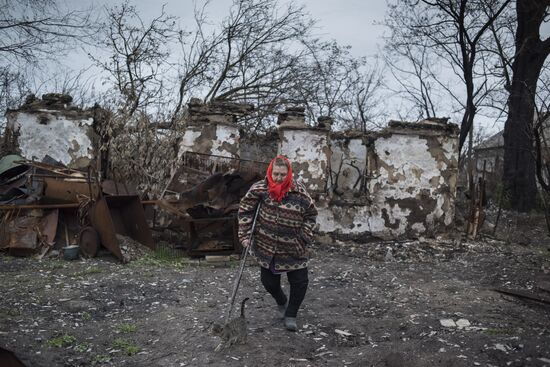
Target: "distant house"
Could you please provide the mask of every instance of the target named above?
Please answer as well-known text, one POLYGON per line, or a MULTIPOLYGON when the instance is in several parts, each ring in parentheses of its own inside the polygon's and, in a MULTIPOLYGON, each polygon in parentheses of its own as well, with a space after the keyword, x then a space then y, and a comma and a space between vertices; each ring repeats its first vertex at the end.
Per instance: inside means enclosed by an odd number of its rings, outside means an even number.
MULTIPOLYGON (((487 139, 478 145, 474 147, 474 158, 475 166, 474 178, 476 182, 479 177, 485 177, 486 183, 486 191, 489 196, 494 193, 501 181, 503 172, 504 152, 504 131, 500 131, 487 139)), ((550 112, 543 116, 544 122, 543 135, 542 139, 544 139, 542 152, 543 156, 543 161, 550 162, 550 112)))
POLYGON ((476 182, 479 177, 484 177, 486 181, 486 188, 488 193, 494 192, 501 180, 503 169, 504 147, 504 131, 500 131, 475 147, 474 148, 474 155, 475 169, 474 178, 476 182))

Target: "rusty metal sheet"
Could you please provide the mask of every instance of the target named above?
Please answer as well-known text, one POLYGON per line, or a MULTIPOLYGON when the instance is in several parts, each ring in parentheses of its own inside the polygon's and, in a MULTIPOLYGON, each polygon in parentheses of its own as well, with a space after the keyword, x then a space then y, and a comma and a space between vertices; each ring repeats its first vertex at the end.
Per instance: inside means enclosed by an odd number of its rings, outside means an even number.
POLYGON ((7 248, 10 254, 16 256, 28 256, 34 254, 38 247, 38 237, 35 229, 38 225, 41 219, 40 217, 30 216, 26 216, 24 217, 18 217, 4 224, 3 232, 5 231, 2 237, 2 243, 0 243, 0 248, 7 248))
POLYGON ((146 222, 144 211, 139 196, 130 195, 126 196, 105 196, 95 203, 91 211, 91 221, 93 226, 98 232, 103 246, 110 250, 112 253, 122 261, 124 260, 116 234, 120 234, 129 237, 154 250, 156 247, 152 237, 151 231, 146 222))
POLYGON ((114 221, 117 233, 127 236, 154 250, 156 247, 154 243, 150 229, 146 221, 144 211, 139 196, 130 195, 128 196, 113 196, 105 197, 106 202, 107 202, 114 221))
POLYGON ((62 176, 70 178, 81 178, 85 179, 87 177, 87 173, 83 171, 66 167, 62 167, 45 163, 34 161, 24 160, 16 161, 16 163, 20 163, 25 165, 36 168, 38 173, 49 172, 54 174, 58 176, 62 176))
MULTIPOLYGON (((90 197, 90 187, 87 182, 77 181, 73 181, 66 179, 61 180, 52 178, 44 178, 45 186, 45 191, 41 201, 44 203, 52 204, 59 203, 74 203, 78 202, 78 194, 90 197)), ((93 197, 96 197, 98 191, 94 184, 92 185, 93 197)))
POLYGON ((138 192, 134 186, 129 184, 117 182, 112 180, 106 180, 101 183, 103 192, 110 195, 137 195, 138 192))
POLYGON ((48 246, 53 246, 57 230, 59 214, 59 210, 55 209, 47 215, 43 217, 38 227, 42 236, 41 240, 48 246))
POLYGON ((91 222, 93 226, 98 232, 103 246, 107 248, 110 252, 122 261, 123 257, 118 241, 116 237, 115 225, 109 211, 108 205, 104 197, 93 205, 90 215, 91 222))
POLYGON ((42 218, 38 227, 37 226, 38 234, 38 242, 41 247, 40 254, 38 255, 38 259, 42 259, 53 247, 55 243, 54 240, 56 235, 58 224, 59 214, 59 210, 55 209, 48 214, 42 218))

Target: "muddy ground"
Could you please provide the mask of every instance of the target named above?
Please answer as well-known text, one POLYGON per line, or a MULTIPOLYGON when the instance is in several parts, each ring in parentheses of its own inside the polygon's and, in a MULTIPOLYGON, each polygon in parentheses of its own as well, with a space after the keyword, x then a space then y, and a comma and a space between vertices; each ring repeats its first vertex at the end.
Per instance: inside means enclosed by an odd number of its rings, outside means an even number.
POLYGON ((293 333, 285 330, 276 315, 273 302, 262 289, 258 279, 259 271, 254 265, 246 268, 238 298, 251 297, 246 311, 249 331, 249 343, 214 353, 218 339, 207 332, 210 324, 221 319, 238 265, 234 263, 217 265, 188 261, 180 262, 152 255, 123 266, 109 256, 89 260, 67 261, 56 259, 37 260, 0 255, 0 345, 16 352, 28 366, 416 366, 550 366, 550 306, 499 294, 493 290, 496 286, 535 291, 535 280, 550 269, 550 243, 543 232, 537 237, 524 233, 521 238, 539 238, 509 243, 487 238, 476 242, 450 239, 366 243, 338 242, 319 244, 310 268, 310 288, 299 318, 300 331, 293 333))

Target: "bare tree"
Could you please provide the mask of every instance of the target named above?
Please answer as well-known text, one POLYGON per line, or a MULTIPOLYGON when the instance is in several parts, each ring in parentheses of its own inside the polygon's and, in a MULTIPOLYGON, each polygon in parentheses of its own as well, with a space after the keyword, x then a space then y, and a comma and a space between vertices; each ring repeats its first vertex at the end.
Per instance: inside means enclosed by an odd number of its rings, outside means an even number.
POLYGON ((353 102, 347 105, 343 110, 339 117, 343 122, 344 128, 350 128, 364 132, 385 126, 380 120, 386 121, 387 115, 385 111, 385 105, 383 102, 383 94, 381 91, 383 87, 383 78, 381 73, 376 64, 373 68, 363 73, 358 81, 350 91, 349 95, 353 102))
POLYGON ((503 183, 510 195, 511 206, 520 211, 527 211, 533 208, 536 202, 535 160, 533 158, 533 135, 532 122, 534 118, 537 90, 537 85, 541 71, 550 52, 550 37, 542 41, 540 35, 540 30, 542 23, 549 20, 550 0, 518 0, 516 5, 517 19, 517 28, 515 38, 515 53, 511 69, 513 73, 510 89, 510 96, 508 102, 508 115, 505 125, 504 135, 505 145, 503 183))
POLYGON ((417 47, 429 47, 441 60, 445 62, 463 84, 465 97, 461 98, 454 88, 435 78, 441 87, 460 103, 463 110, 459 143, 461 149, 470 131, 479 106, 488 93, 490 84, 489 75, 484 70, 487 65, 486 59, 479 56, 484 50, 484 45, 490 36, 490 27, 500 15, 510 4, 512 0, 420 0, 400 0, 389 3, 389 16, 386 21, 392 33, 390 39, 391 47, 396 48, 417 47))
POLYGON ((352 100, 347 100, 343 97, 349 92, 353 85, 357 83, 361 77, 358 71, 366 63, 365 59, 356 59, 350 56, 349 51, 349 47, 341 47, 336 41, 328 42, 322 42, 317 40, 305 45, 310 52, 310 57, 304 64, 306 76, 297 91, 300 99, 305 103, 307 111, 311 117, 318 115, 334 116, 337 111, 343 109, 348 103, 352 103, 352 100))
POLYGON ((287 93, 287 100, 305 105, 308 117, 312 120, 321 115, 332 117, 336 123, 335 128, 346 129, 354 129, 364 131, 377 125, 376 121, 382 113, 381 102, 382 74, 376 62, 369 65, 366 58, 357 58, 351 55, 350 46, 341 46, 335 41, 310 40, 304 43, 308 52, 301 58, 301 62, 294 71, 293 81, 297 81, 287 93))
POLYGON ((286 75, 280 72, 286 70, 293 61, 276 60, 276 56, 283 57, 288 56, 290 52, 283 52, 291 43, 305 36, 312 23, 304 17, 304 9, 290 3, 283 8, 274 0, 235 0, 228 17, 223 23, 220 36, 225 40, 217 53, 218 62, 213 72, 213 82, 205 96, 205 100, 222 99, 238 99, 255 94, 261 94, 273 87, 280 78, 286 75), (267 58, 269 63, 261 62, 267 58))
POLYGON ((374 97, 381 85, 381 75, 377 67, 367 68, 365 59, 352 57, 348 47, 311 38, 309 30, 314 22, 307 17, 303 8, 291 4, 281 7, 277 0, 235 0, 228 16, 222 23, 221 27, 209 35, 205 34, 204 25, 207 21, 204 6, 195 13, 196 31, 182 36, 181 41, 184 58, 179 70, 180 79, 179 92, 174 117, 181 113, 183 103, 191 89, 203 87, 205 101, 222 100, 252 103, 257 106, 256 114, 244 119, 251 129, 256 129, 265 124, 265 116, 279 110, 281 105, 290 103, 306 105, 310 119, 317 115, 331 115, 344 126, 361 125, 367 126, 379 113, 374 113, 378 104, 374 97))
MULTIPOLYGON (((417 120, 433 117, 439 117, 438 112, 441 107, 436 104, 441 101, 436 98, 438 94, 434 87, 435 79, 439 77, 432 69, 432 64, 437 64, 428 46, 419 42, 415 45, 405 44, 398 48, 390 47, 389 42, 386 46, 385 59, 393 78, 399 87, 391 90, 410 103, 408 108, 414 111, 410 119, 417 120)), ((411 114, 405 113, 405 117, 411 114)))
POLYGON ((46 61, 51 61, 71 50, 77 45, 87 43, 97 29, 95 21, 90 17, 90 9, 79 11, 70 11, 62 7, 57 0, 34 0, 22 1, 0 0, 0 106, 2 110, 19 106, 28 92, 29 94, 37 75, 45 74, 42 64, 46 61))
POLYGON ((304 50, 297 46, 299 41, 308 37, 309 29, 313 23, 306 15, 303 8, 290 3, 282 7, 277 0, 234 0, 228 15, 210 35, 203 28, 208 22, 206 14, 207 3, 195 12, 196 31, 185 35, 181 39, 183 59, 179 69, 179 93, 174 116, 180 113, 183 101, 189 98, 188 92, 194 87, 194 94, 202 85, 204 101, 220 100, 253 103, 257 106, 257 116, 249 116, 247 121, 257 127, 266 114, 273 113, 284 99, 285 91, 292 89, 297 82, 295 78, 304 50))
POLYGON ((96 29, 90 17, 90 11, 68 11, 61 9, 56 0, 34 0, 22 1, 0 0, 0 59, 5 63, 22 62, 29 63, 52 58, 72 48, 77 43, 84 41, 94 33, 96 29))
POLYGON ((205 102, 220 101, 251 103, 256 106, 255 111, 238 122, 244 130, 263 132, 273 125, 273 114, 281 109, 282 105, 309 103, 311 115, 330 114, 344 126, 366 130, 380 112, 378 97, 382 74, 376 66, 369 68, 364 59, 352 57, 348 49, 333 42, 324 42, 313 39, 309 32, 313 22, 303 8, 290 3, 283 5, 277 0, 234 0, 228 15, 219 25, 212 24, 207 16, 208 2, 196 9, 194 25, 190 32, 178 29, 174 23, 175 19, 162 11, 160 16, 145 24, 135 8, 127 2, 121 6, 109 9, 102 46, 112 56, 106 61, 95 56, 96 63, 109 73, 109 82, 115 86, 119 99, 115 105, 118 109, 111 119, 111 125, 104 129, 113 139, 110 148, 116 153, 112 155, 119 170, 129 177, 138 178, 140 171, 148 173, 142 182, 153 191, 162 185, 154 181, 152 172, 162 166, 163 172, 155 176, 162 181, 177 163, 179 143, 185 131, 185 103, 192 97, 202 97, 205 102), (161 103, 160 108, 152 108, 161 103))
POLYGON ((25 96, 29 92, 29 88, 26 75, 21 71, 13 71, 6 67, 0 67, 0 110, 4 111, 9 108, 14 108, 21 104, 25 96))
POLYGON ((130 116, 134 114, 138 108, 146 108, 163 96, 164 87, 162 75, 167 65, 166 61, 170 54, 168 46, 171 39, 174 39, 177 35, 175 28, 175 17, 167 15, 162 7, 161 14, 147 24, 142 20, 135 7, 127 1, 121 5, 107 9, 107 21, 103 28, 101 44, 112 53, 106 61, 91 54, 90 57, 104 70, 111 76, 117 90, 123 98, 120 107, 130 116))

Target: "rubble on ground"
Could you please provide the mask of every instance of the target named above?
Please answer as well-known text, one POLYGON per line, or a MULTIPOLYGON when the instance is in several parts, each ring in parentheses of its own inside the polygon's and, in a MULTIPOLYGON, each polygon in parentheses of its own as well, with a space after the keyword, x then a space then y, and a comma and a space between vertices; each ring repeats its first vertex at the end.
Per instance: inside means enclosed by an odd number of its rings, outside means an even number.
MULTIPOLYGON (((237 267, 233 259, 217 262, 183 260, 177 263, 133 261, 122 267, 104 257, 68 262, 45 258, 40 262, 22 258, 0 256, 0 342, 31 366, 65 365, 69 366, 96 365, 136 366, 155 365, 197 366, 210 365, 242 366, 269 365, 422 366, 543 366, 550 357, 546 345, 550 343, 548 306, 535 301, 495 292, 496 287, 543 292, 550 279, 544 278, 541 270, 550 264, 548 238, 534 238, 529 246, 488 239, 462 242, 454 253, 449 250, 454 240, 421 239, 413 241, 356 243, 347 241, 315 246, 316 254, 311 261, 309 290, 298 318, 298 333, 287 333, 274 311, 274 302, 261 286, 257 264, 245 267, 238 298, 251 297, 244 312, 248 321, 249 341, 220 353, 213 352, 219 340, 208 332, 211 323, 223 319, 237 267), (416 243, 424 250, 415 253, 409 249, 416 243), (386 258, 388 245, 392 250, 393 261, 386 258)), ((288 291, 287 280, 283 277, 283 288, 288 291)))

